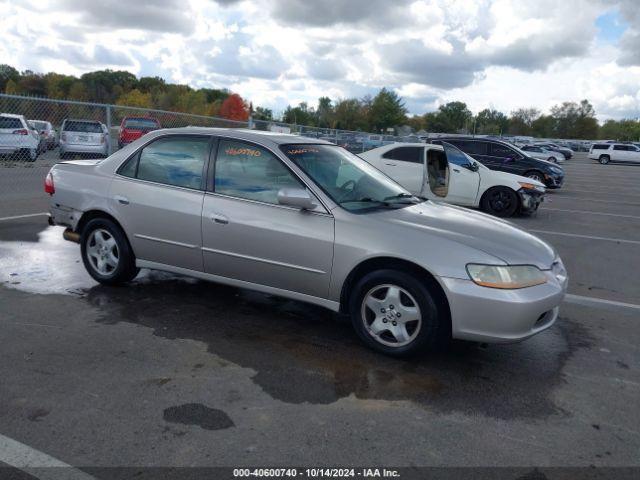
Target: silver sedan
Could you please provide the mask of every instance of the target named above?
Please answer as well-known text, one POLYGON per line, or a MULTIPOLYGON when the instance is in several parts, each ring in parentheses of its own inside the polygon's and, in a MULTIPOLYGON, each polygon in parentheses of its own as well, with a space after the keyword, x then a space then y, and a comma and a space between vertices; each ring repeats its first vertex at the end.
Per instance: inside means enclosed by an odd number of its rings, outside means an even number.
POLYGON ((288 135, 249 131, 191 128, 154 131, 103 160, 63 162, 52 167, 44 187, 51 196, 51 223, 66 226, 65 238, 80 243, 84 264, 93 278, 104 284, 119 284, 132 280, 141 268, 158 269, 309 302, 349 315, 359 337, 372 348, 391 355, 404 355, 427 349, 450 337, 486 342, 509 342, 525 339, 553 325, 567 286, 567 275, 558 254, 547 243, 505 221, 484 214, 415 197, 365 161, 343 149, 327 142, 288 135))

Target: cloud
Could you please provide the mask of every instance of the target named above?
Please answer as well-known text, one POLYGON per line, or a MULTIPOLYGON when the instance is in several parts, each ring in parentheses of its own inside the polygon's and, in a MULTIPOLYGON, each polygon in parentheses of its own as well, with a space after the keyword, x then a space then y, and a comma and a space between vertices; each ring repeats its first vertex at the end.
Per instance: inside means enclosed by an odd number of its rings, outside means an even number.
POLYGON ((408 13, 406 6, 410 3, 409 0, 351 0, 347 1, 337 0, 273 0, 273 14, 276 19, 288 24, 321 27, 326 27, 341 24, 367 24, 393 26, 399 26, 403 20, 407 19, 408 13))
POLYGON ((134 65, 132 59, 127 55, 121 52, 108 49, 100 45, 95 46, 92 51, 88 51, 81 47, 67 45, 57 49, 46 47, 37 47, 34 52, 39 55, 63 60, 77 67, 85 67, 89 68, 109 66, 114 66, 121 67, 134 65))
POLYGON ((79 13, 84 26, 91 26, 103 29, 130 29, 187 34, 192 32, 194 27, 193 16, 187 2, 180 0, 138 0, 124 3, 119 0, 102 0, 98 1, 72 0, 59 0, 57 6, 61 9, 73 13, 79 13))

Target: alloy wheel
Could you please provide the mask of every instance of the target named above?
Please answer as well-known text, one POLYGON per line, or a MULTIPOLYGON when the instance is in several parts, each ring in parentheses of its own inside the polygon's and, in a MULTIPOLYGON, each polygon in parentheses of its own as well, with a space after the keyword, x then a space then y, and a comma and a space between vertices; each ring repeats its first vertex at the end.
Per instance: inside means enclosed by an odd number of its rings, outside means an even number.
POLYGON ((363 298, 361 309, 361 317, 368 334, 378 342, 386 346, 395 347, 402 347, 412 342, 419 334, 422 324, 421 312, 417 302, 409 292, 401 287, 391 284, 373 286, 363 298))
POLYGON ((118 266, 119 260, 119 251, 117 243, 114 237, 106 229, 95 229, 89 236, 86 246, 86 252, 90 265, 95 271, 101 275, 106 276, 112 275, 118 266))

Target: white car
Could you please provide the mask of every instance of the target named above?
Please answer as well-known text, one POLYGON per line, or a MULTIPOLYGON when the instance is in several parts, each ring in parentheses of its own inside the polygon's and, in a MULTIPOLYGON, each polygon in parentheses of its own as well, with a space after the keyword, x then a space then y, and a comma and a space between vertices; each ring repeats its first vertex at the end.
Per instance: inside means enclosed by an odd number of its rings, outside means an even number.
POLYGON ((35 161, 38 157, 40 140, 38 134, 31 127, 23 115, 3 113, 0 116, 0 155, 12 155, 16 156, 21 160, 35 161))
POLYGON ((489 169, 449 143, 443 142, 444 146, 431 144, 395 144, 383 146, 360 154, 362 158, 408 189, 413 194, 433 200, 438 200, 462 206, 478 208, 497 216, 508 217, 518 212, 527 215, 536 211, 545 194, 545 188, 542 183, 532 179, 508 173, 489 169))
POLYGON ((621 162, 640 163, 640 148, 633 144, 611 143, 597 143, 592 145, 588 155, 590 159, 597 160, 604 165, 610 162, 621 162))
POLYGON ((530 156, 534 158, 545 160, 550 162, 559 164, 564 163, 565 159, 564 155, 561 153, 547 148, 539 145, 525 145, 519 148, 526 152, 530 156))

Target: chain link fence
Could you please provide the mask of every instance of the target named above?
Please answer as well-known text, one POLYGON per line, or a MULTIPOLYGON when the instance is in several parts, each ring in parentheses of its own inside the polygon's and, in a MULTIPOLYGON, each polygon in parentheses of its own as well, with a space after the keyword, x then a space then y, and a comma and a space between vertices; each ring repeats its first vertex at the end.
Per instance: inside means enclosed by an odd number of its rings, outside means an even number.
POLYGON ((262 120, 236 121, 216 117, 133 107, 34 97, 0 94, 0 217, 14 216, 45 211, 47 207, 47 198, 43 191, 43 181, 48 171, 56 162, 76 158, 93 158, 107 156, 127 144, 154 129, 193 126, 228 128, 244 128, 293 134, 332 142, 357 154, 392 142, 419 142, 425 140, 414 135, 400 136, 294 125, 273 120, 267 121, 262 120))

